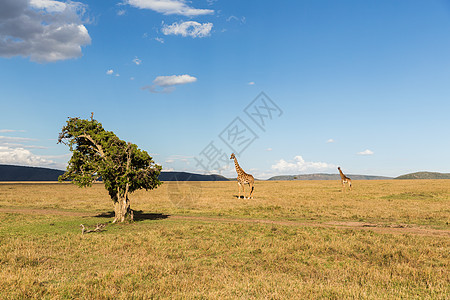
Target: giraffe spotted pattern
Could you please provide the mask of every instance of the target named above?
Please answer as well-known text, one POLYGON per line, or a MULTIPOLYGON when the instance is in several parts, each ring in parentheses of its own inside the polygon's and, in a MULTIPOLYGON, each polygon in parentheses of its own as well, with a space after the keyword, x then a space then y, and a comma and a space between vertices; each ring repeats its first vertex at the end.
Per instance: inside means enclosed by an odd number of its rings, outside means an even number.
POLYGON ((237 178, 239 189, 239 197, 238 195, 239 199, 241 195, 241 187, 243 191, 244 200, 245 198, 245 190, 244 185, 248 183, 250 190, 249 194, 248 199, 253 199, 254 183, 254 178, 251 174, 247 174, 239 165, 234 153, 232 153, 230 159, 234 159, 235 166, 237 174, 237 178))

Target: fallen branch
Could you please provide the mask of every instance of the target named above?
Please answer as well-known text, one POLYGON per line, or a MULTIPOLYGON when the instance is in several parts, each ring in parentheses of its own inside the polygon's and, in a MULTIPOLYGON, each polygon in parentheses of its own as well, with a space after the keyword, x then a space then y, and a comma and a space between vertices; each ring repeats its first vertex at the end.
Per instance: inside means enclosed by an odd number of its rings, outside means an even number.
POLYGON ((82 224, 80 225, 82 232, 82 234, 86 233, 95 232, 100 232, 105 230, 106 224, 97 224, 95 229, 89 229, 87 225, 86 226, 82 224))

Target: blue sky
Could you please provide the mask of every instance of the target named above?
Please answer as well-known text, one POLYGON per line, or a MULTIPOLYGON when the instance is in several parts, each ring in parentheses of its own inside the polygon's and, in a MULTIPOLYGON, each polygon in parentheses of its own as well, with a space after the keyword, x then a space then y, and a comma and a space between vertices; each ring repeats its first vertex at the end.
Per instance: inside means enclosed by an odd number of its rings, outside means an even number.
POLYGON ((90 118, 90 112, 108 130, 148 151, 165 170, 218 173, 234 177, 235 171, 228 158, 234 150, 242 167, 260 179, 280 174, 335 173, 340 165, 345 173, 395 176, 421 170, 450 172, 449 140, 447 133, 450 123, 450 2, 413 0, 381 1, 310 1, 158 0, 62 1, 42 0, 1 0, 0 6, 0 163, 49 167, 64 169, 70 155, 66 146, 56 144, 58 134, 68 117, 90 118))

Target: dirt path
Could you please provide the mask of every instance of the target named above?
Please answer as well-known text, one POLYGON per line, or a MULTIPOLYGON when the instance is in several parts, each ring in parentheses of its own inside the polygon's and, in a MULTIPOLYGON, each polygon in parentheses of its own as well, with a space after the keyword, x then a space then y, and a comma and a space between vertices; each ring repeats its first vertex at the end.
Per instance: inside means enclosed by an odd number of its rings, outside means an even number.
POLYGON ((325 223, 311 222, 285 221, 278 220, 256 219, 234 219, 210 217, 184 216, 174 215, 169 217, 169 219, 189 220, 193 220, 209 222, 247 223, 262 224, 269 224, 287 226, 312 227, 331 228, 357 229, 362 230, 370 230, 379 233, 404 234, 411 234, 433 236, 446 236, 450 237, 450 231, 446 230, 432 229, 411 224, 393 225, 386 225, 362 222, 323 222, 325 223))
MULTIPOLYGON (((278 220, 256 219, 234 218, 228 218, 201 216, 168 215, 165 219, 178 220, 211 222, 234 223, 263 224, 268 224, 286 226, 311 227, 330 228, 337 228, 363 230, 368 230, 379 233, 390 234, 410 234, 432 236, 445 236, 450 237, 450 230, 446 230, 432 229, 412 224, 402 224, 390 225, 361 222, 340 222, 336 221, 320 223, 318 222, 310 222, 288 221, 278 220)), ((29 214, 52 215, 86 217, 92 217, 99 216, 91 213, 76 212, 51 209, 33 209, 11 208, 0 208, 0 213, 12 213, 29 214)))

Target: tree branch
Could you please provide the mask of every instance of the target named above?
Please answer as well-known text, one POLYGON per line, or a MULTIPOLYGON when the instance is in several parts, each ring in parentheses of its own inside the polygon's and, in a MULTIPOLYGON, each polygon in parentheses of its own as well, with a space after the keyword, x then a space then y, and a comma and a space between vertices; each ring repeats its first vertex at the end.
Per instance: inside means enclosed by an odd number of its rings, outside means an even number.
POLYGON ((87 225, 86 226, 82 224, 80 225, 82 232, 82 234, 86 233, 95 232, 99 232, 103 231, 106 226, 106 224, 97 224, 95 229, 89 229, 87 225))
POLYGON ((97 151, 101 156, 102 158, 106 158, 106 156, 101 146, 94 141, 92 137, 86 134, 81 134, 83 135, 79 135, 78 138, 85 138, 89 140, 92 144, 94 144, 97 149, 97 151))

